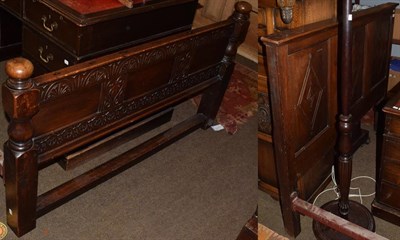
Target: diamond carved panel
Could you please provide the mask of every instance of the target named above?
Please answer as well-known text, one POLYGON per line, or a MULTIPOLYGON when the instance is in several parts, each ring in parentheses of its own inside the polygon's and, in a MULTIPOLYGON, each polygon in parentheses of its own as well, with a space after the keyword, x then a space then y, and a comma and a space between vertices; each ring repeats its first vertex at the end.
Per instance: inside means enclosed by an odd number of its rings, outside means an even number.
POLYGON ((309 119, 308 124, 309 122, 309 135, 313 137, 315 130, 315 124, 318 112, 320 108, 322 96, 324 92, 324 88, 321 85, 321 81, 317 75, 315 68, 312 64, 312 55, 310 54, 307 68, 300 94, 297 105, 298 112, 303 115, 302 119, 303 118, 309 119))
POLYGON ((293 89, 295 94, 292 99, 295 111, 294 116, 296 118, 295 122, 296 126, 295 130, 296 134, 295 135, 296 151, 305 148, 312 139, 322 132, 328 125, 330 115, 328 106, 329 100, 327 89, 328 89, 329 74, 327 66, 328 64, 328 56, 326 44, 322 44, 298 53, 292 58, 293 74, 295 79, 293 89))

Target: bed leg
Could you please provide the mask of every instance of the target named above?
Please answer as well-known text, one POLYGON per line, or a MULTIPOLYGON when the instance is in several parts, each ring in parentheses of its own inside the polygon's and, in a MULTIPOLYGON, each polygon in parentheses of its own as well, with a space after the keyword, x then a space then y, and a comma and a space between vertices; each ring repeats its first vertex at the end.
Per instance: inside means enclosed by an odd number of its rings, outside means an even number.
POLYGON ((37 194, 38 172, 36 159, 35 155, 36 155, 32 148, 28 151, 22 152, 11 149, 9 141, 7 142, 4 147, 6 162, 5 166, 6 172, 5 176, 6 194, 6 205, 7 223, 17 236, 21 236, 28 232, 36 227, 36 202, 37 194))
POLYGON ((235 23, 233 32, 229 39, 229 43, 226 49, 223 61, 220 72, 221 81, 203 94, 199 107, 198 112, 203 114, 208 117, 208 120, 203 128, 210 127, 213 123, 223 99, 223 97, 228 86, 234 67, 234 62, 238 47, 245 39, 247 32, 248 27, 250 23, 249 20, 252 7, 248 2, 240 1, 235 4, 235 12, 229 19, 235 23))
MULTIPOLYGON (((200 104, 199 103, 198 113, 204 114, 207 118, 207 120, 202 128, 206 129, 211 126, 214 125, 214 121, 218 112, 219 108, 221 104, 226 90, 229 82, 229 77, 224 77, 222 81, 220 81, 214 85, 209 89, 203 93, 200 104)), ((233 69, 233 66, 229 66, 231 73, 233 69)), ((231 76, 227 74, 226 74, 225 76, 231 76)))
POLYGON ((8 128, 9 139, 4 145, 4 174, 6 198, 7 223, 17 236, 21 236, 35 228, 36 224, 36 211, 38 176, 38 169, 37 154, 33 144, 33 129, 31 121, 33 116, 38 112, 39 90, 35 88, 30 78, 33 71, 33 64, 24 58, 16 58, 11 60, 7 61, 5 70, 9 77, 2 87, 2 94, 4 110, 10 120, 8 128))

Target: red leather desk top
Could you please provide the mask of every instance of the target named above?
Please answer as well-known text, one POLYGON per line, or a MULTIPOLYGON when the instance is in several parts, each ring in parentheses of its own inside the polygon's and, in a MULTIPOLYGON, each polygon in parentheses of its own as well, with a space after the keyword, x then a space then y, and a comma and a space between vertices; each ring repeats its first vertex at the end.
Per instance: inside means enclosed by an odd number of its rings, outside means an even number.
MULTIPOLYGON (((79 13, 83 15, 88 14, 99 12, 112 9, 123 7, 125 5, 121 4, 118 0, 58 0, 58 1, 74 10, 79 13)), ((137 3, 142 3, 146 1, 144 0, 133 0, 134 4, 137 3)))

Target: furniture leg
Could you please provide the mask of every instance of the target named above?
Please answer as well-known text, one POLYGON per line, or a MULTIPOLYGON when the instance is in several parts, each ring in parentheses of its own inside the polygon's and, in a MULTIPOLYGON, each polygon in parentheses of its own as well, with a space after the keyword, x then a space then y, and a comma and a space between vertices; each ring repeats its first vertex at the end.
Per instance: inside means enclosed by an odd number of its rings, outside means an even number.
POLYGON ((17 58, 6 63, 6 72, 10 78, 3 85, 2 93, 4 109, 7 115, 10 119, 10 124, 8 130, 9 140, 5 143, 4 148, 5 159, 4 166, 5 173, 4 174, 6 189, 6 198, 7 222, 17 236, 21 236, 34 228, 36 224, 36 203, 38 180, 38 168, 36 151, 34 147, 32 138, 33 134, 33 128, 31 123, 31 119, 38 111, 39 91, 33 87, 30 77, 33 71, 33 64, 24 58, 17 58), (7 97, 12 100, 7 101, 7 97))
MULTIPOLYGON (((198 113, 204 114, 208 119, 205 126, 203 126, 203 130, 213 125, 213 122, 218 112, 220 106, 222 102, 224 94, 228 86, 230 78, 224 77, 219 83, 214 85, 205 92, 202 96, 200 104, 199 103, 198 113)), ((231 64, 227 67, 226 72, 230 72, 225 74, 225 76, 230 76, 233 71, 233 64, 231 64)))
POLYGON ((21 236, 28 232, 36 227, 36 203, 38 180, 38 173, 36 157, 36 153, 32 147, 26 151, 20 151, 13 149, 11 142, 7 142, 4 147, 4 152, 6 160, 5 165, 6 205, 7 217, 7 223, 17 236, 21 236))
POLYGON ((223 65, 220 73, 221 80, 220 84, 217 84, 203 94, 201 101, 199 105, 198 112, 203 114, 209 118, 208 122, 206 124, 203 128, 206 128, 212 125, 212 122, 215 118, 219 109, 219 107, 223 99, 224 94, 228 85, 235 65, 234 62, 237 50, 240 44, 244 42, 250 22, 249 21, 249 17, 246 13, 251 11, 252 7, 249 3, 245 2, 241 2, 235 5, 235 12, 231 17, 235 22, 235 28, 233 33, 229 40, 225 53, 223 61, 223 65))

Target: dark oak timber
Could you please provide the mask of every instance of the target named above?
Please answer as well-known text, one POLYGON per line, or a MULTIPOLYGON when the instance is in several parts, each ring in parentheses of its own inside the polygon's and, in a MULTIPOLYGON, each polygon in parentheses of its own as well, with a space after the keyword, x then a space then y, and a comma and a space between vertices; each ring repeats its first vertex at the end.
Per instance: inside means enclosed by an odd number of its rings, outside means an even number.
POLYGON ((7 62, 6 69, 9 78, 3 86, 3 107, 10 120, 8 128, 9 140, 4 144, 5 158, 5 182, 7 207, 7 223, 17 236, 21 236, 35 228, 37 218, 130 167, 196 129, 209 127, 217 113, 234 67, 234 61, 238 46, 243 42, 249 25, 249 17, 252 6, 246 2, 236 2, 234 14, 226 21, 159 39, 56 71, 33 77, 33 64, 25 58, 16 58, 7 62), (39 196, 37 192, 39 166, 46 166, 57 161, 62 157, 80 150, 89 144, 106 138, 117 131, 123 130, 144 119, 151 117, 199 94, 203 95, 196 115, 115 158, 39 196))
POLYGON ((198 114, 170 129, 156 136, 136 147, 81 175, 37 197, 37 218, 70 200, 98 185, 112 177, 140 162, 153 154, 169 145, 202 126, 207 119, 205 115, 198 114))
POLYGON ((143 120, 138 123, 135 123, 131 126, 127 126, 124 130, 114 133, 109 136, 105 137, 101 140, 94 143, 90 144, 86 147, 77 150, 67 155, 58 162, 65 170, 70 170, 75 168, 89 161, 95 157, 112 149, 118 146, 151 130, 161 125, 170 121, 173 113, 173 109, 168 109, 147 118, 143 120))
MULTIPOLYGON (((351 158, 357 147, 366 142, 368 136, 360 127, 361 118, 372 108, 379 108, 386 94, 393 27, 393 14, 396 4, 387 3, 352 13, 352 21, 320 21, 315 23, 276 32, 260 38, 265 48, 260 49, 266 60, 264 64, 266 71, 265 83, 260 84, 265 91, 260 95, 259 109, 262 119, 259 123, 259 141, 263 151, 259 151, 259 166, 260 188, 266 191, 275 198, 279 198, 285 229, 291 237, 300 234, 300 217, 298 212, 292 210, 291 194, 295 192, 299 198, 309 201, 321 190, 330 179, 329 175, 335 156, 339 155, 336 172, 339 172, 340 191, 343 198, 338 202, 332 204, 333 212, 348 220, 357 219, 368 220, 360 224, 373 229, 373 219, 369 211, 348 200, 348 189, 351 176, 351 158), (336 80, 340 69, 340 81, 336 80), (355 216, 347 218, 349 214, 355 216), (337 67, 338 62, 342 67, 337 67)), ((349 2, 345 7, 346 14, 340 14, 347 17, 352 10, 349 2)), ((267 7, 276 7, 275 5, 263 4, 267 7)), ((293 25, 299 24, 293 21, 293 25)))
POLYGON ((265 45, 268 58, 267 64, 270 101, 270 105, 272 112, 272 135, 281 209, 286 231, 294 237, 300 233, 300 215, 292 211, 290 194, 297 190, 303 199, 308 199, 327 181, 334 161, 334 149, 336 136, 337 90, 336 62, 337 54, 337 21, 326 21, 312 24, 290 31, 285 31, 270 35, 261 39, 265 45))
MULTIPOLYGON (((338 187, 340 194, 339 200, 330 201, 322 206, 321 208, 371 231, 375 231, 375 222, 371 213, 360 203, 349 200, 349 195, 352 172, 352 157, 354 150, 354 139, 357 138, 354 134, 354 127, 359 125, 357 122, 368 109, 379 103, 386 95, 388 72, 388 62, 390 58, 391 41, 393 30, 393 16, 394 10, 397 4, 390 4, 382 5, 368 11, 356 13, 352 13, 352 2, 348 0, 343 2, 341 27, 340 29, 341 35, 340 50, 341 54, 340 81, 340 101, 338 131, 339 131, 338 148, 338 159, 336 171, 338 176, 338 187), (364 56, 364 58, 358 58, 363 56, 362 52, 367 45, 371 56, 364 56), (356 91, 360 91, 361 99, 357 99, 356 91), (358 38, 361 26, 363 38, 358 38), (380 59, 381 62, 375 62, 375 58, 380 59), (361 41, 361 45, 356 41, 354 39, 361 41), (358 46, 362 46, 361 51, 358 46), (368 65, 372 63, 376 63, 373 65, 368 65)), ((313 225, 313 230, 317 239, 352 239, 352 237, 343 234, 320 222, 314 220, 313 225)))
POLYGON ((379 123, 379 127, 377 137, 377 144, 376 161, 377 159, 376 193, 375 198, 372 204, 372 213, 376 216, 392 223, 400 226, 400 174, 400 166, 399 168, 400 154, 399 150, 400 142, 400 119, 399 102, 400 96, 398 90, 396 94, 391 97, 383 109, 379 123))
POLYGON ((355 152, 359 146, 368 142, 368 131, 361 129, 360 123, 362 118, 371 108, 376 109, 380 109, 386 96, 388 81, 388 72, 391 53, 393 30, 394 12, 397 4, 391 3, 385 3, 368 9, 352 13, 353 19, 351 22, 351 32, 349 38, 351 49, 350 55, 352 63, 351 74, 348 81, 350 81, 348 97, 348 103, 349 111, 352 116, 351 136, 353 144, 352 151, 355 152))
MULTIPOLYGON (((312 218, 322 226, 327 226, 332 229, 336 231, 336 234, 342 233, 341 238, 334 238, 337 239, 341 239, 345 236, 348 236, 343 239, 371 240, 387 240, 387 238, 383 237, 356 224, 343 218, 338 216, 338 214, 334 214, 330 212, 309 203, 297 197, 295 192, 292 196, 292 202, 293 210, 300 213, 312 218)), ((364 213, 368 213, 368 209, 366 207, 364 213)), ((365 220, 361 218, 355 220, 359 221, 365 220)), ((325 239, 331 239, 328 235, 325 239)))
POLYGON ((118 1, 110 0, 73 1, 53 0, 5 0, 0 2, 1 10, 5 12, 0 15, 0 31, 7 30, 6 34, 0 36, 0 51, 3 45, 1 41, 5 40, 10 41, 14 36, 20 38, 15 40, 22 52, 23 56, 32 59, 34 64, 44 68, 48 71, 55 71, 83 61, 107 54, 148 41, 191 29, 194 17, 198 4, 198 0, 167 0, 135 1, 132 8, 128 8, 118 1), (13 15, 13 22, 8 21, 7 13, 13 15), (6 27, 5 21, 9 22, 6 27))
MULTIPOLYGON (((21 55, 22 47, 22 22, 14 15, 8 11, 0 7, 0 61, 8 59, 11 57, 16 57, 21 55)), ((8 2, 17 2, 17 1, 13 0, 8 2)))
POLYGON ((246 223, 243 227, 236 239, 237 240, 257 240, 258 238, 258 217, 256 212, 246 223))

